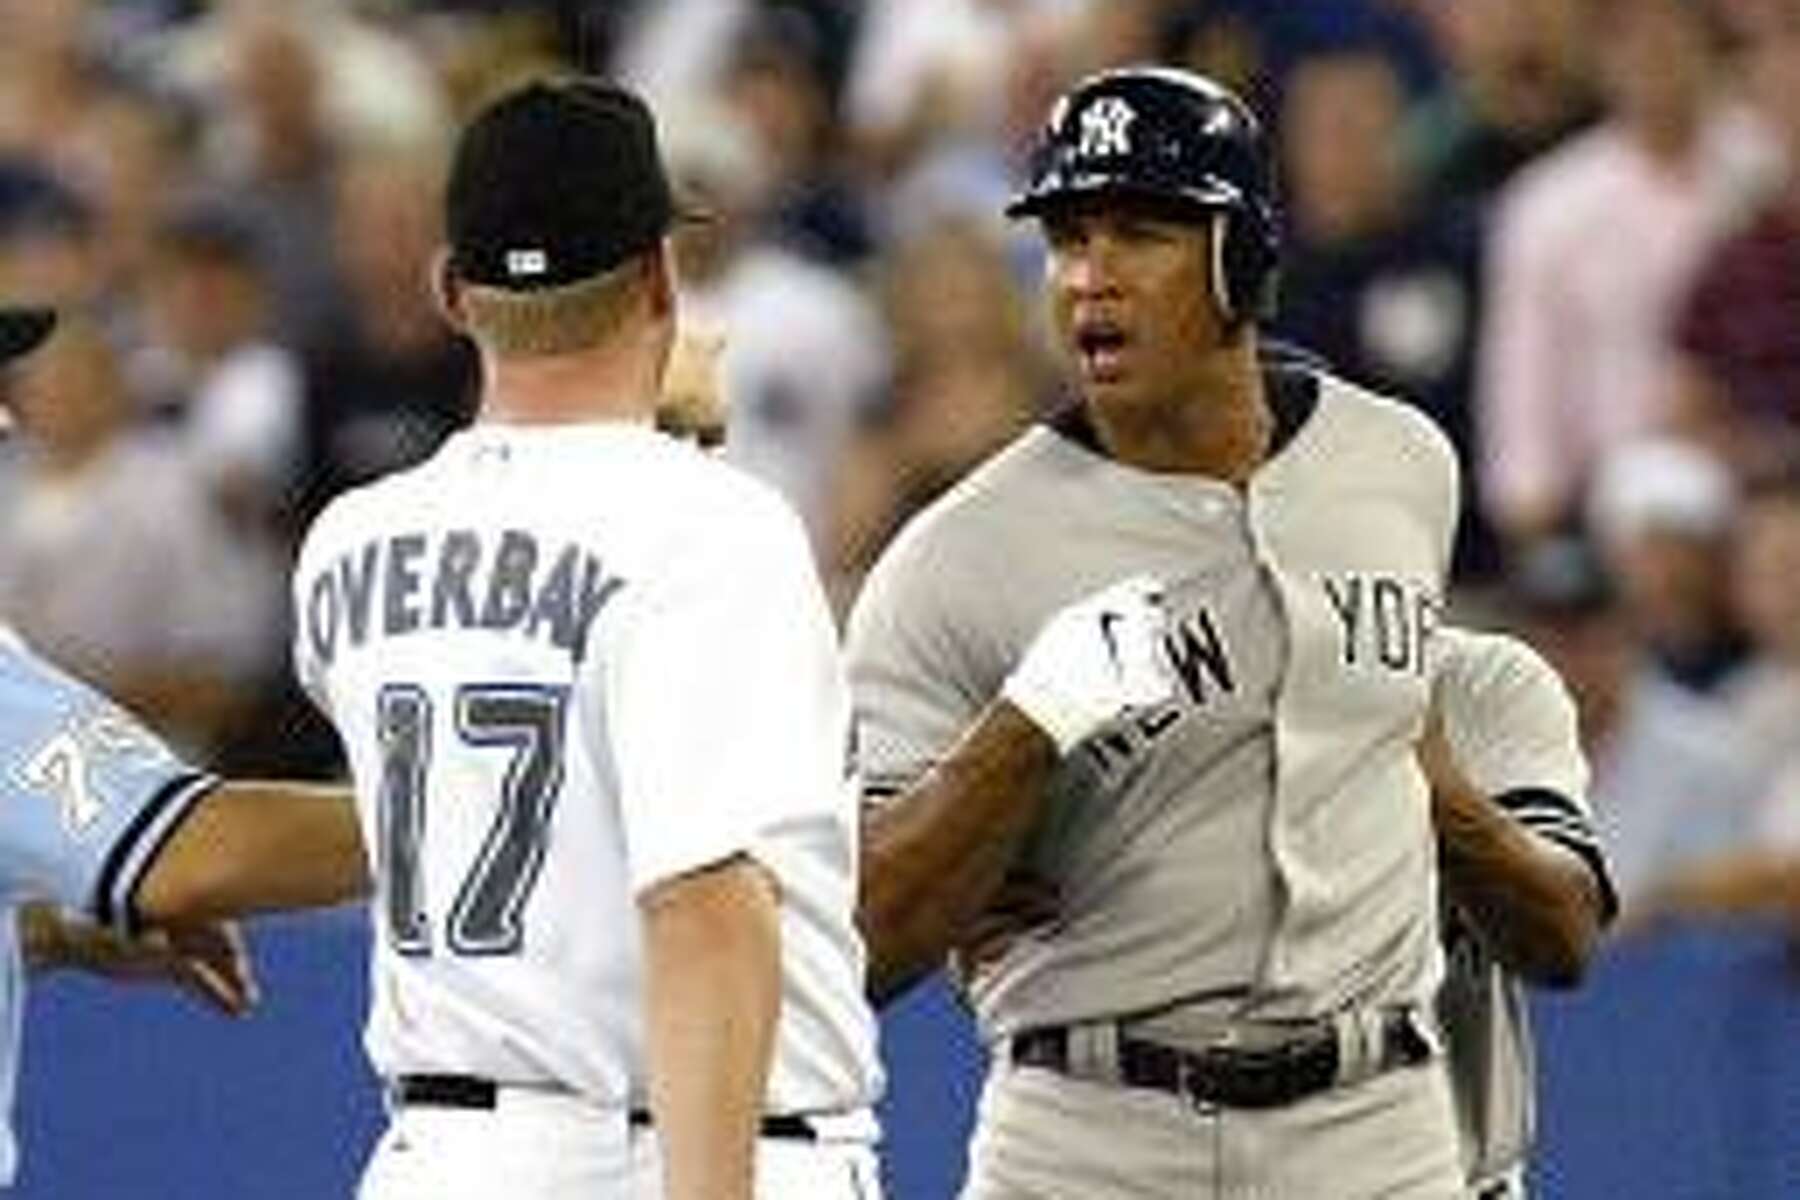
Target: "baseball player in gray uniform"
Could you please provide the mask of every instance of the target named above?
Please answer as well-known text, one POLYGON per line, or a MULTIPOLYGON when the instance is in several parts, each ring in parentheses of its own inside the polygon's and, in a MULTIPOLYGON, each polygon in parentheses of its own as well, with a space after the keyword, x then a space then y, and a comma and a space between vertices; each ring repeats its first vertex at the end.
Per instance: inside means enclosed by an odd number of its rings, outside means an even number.
POLYGON ((1533 1136, 1535 1071, 1524 984, 1569 987, 1579 979, 1618 904, 1586 800, 1587 771, 1572 700, 1554 670, 1527 644, 1506 635, 1445 628, 1440 637, 1436 667, 1436 710, 1441 723, 1421 742, 1421 759, 1432 784, 1444 882, 1448 971, 1438 1004, 1463 1140, 1465 1168, 1474 1200, 1523 1200, 1525 1164, 1533 1136))
POLYGON ((1277 243, 1267 146, 1254 116, 1228 90, 1183 71, 1135 67, 1086 78, 1056 104, 1012 215, 1037 218, 1048 244, 1047 287, 1055 333, 1072 366, 1081 404, 1020 436, 908 525, 875 567, 851 614, 848 645, 867 803, 861 912, 877 994, 890 994, 938 966, 1012 876, 1047 882, 1057 890, 1057 913, 974 974, 969 999, 992 1055, 964 1198, 1251 1197, 1273 1200, 1441 1200, 1465 1193, 1456 1123, 1432 1008, 1442 971, 1432 801, 1415 752, 1432 692, 1430 654, 1457 510, 1458 470, 1451 448, 1425 416, 1313 368, 1259 355, 1257 322, 1271 311, 1277 243), (1160 583, 1175 694, 1072 741, 1016 703, 1013 666, 1046 616, 1108 581, 1140 573, 1160 583))

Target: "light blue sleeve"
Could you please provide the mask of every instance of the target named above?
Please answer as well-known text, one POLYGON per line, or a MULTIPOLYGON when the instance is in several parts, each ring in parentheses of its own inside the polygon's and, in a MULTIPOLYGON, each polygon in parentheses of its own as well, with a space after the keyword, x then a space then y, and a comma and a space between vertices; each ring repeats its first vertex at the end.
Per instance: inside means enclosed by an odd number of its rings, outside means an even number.
POLYGON ((0 895, 5 900, 43 899, 83 911, 101 922, 129 929, 134 920, 130 902, 144 870, 190 808, 217 780, 187 764, 125 711, 39 658, 10 638, 0 638, 0 895))
POLYGON ((19 1063, 25 1000, 25 972, 18 938, 16 906, 0 907, 0 1191, 10 1187, 14 1181, 18 1162, 18 1150, 12 1120, 19 1063))

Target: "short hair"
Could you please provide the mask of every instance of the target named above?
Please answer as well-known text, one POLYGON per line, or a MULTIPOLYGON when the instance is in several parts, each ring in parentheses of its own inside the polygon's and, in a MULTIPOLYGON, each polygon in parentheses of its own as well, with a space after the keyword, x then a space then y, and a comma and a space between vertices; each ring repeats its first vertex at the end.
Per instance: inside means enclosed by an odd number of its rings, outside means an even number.
POLYGON ((611 270, 556 287, 528 290, 516 290, 461 282, 463 314, 469 331, 499 357, 530 357, 572 353, 600 346, 618 334, 644 296, 640 275, 651 253, 661 254, 660 244, 655 251, 635 255, 611 270))

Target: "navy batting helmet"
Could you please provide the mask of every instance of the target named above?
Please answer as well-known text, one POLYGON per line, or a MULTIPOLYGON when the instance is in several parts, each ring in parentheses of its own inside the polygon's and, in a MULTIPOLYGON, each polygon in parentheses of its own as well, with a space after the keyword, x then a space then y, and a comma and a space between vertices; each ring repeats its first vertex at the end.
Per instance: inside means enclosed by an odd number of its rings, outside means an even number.
POLYGON ((1140 66, 1105 71, 1085 78, 1058 100, 1031 156, 1028 182, 1006 207, 1008 217, 1036 216, 1068 200, 1095 194, 1137 195, 1173 205, 1200 218, 1223 217, 1214 245, 1214 297, 1227 319, 1265 319, 1273 314, 1279 245, 1273 172, 1263 129, 1246 104, 1226 88, 1198 74, 1172 68, 1140 66))

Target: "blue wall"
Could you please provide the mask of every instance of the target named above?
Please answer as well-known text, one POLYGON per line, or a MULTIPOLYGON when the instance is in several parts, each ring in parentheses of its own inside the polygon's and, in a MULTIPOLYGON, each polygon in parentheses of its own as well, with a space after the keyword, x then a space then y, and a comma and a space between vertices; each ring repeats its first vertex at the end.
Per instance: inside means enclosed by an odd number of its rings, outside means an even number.
MULTIPOLYGON (((111 988, 71 976, 39 981, 29 1010, 20 1120, 26 1167, 15 1196, 59 1200, 130 1196, 137 1200, 296 1200, 348 1196, 380 1119, 379 1100, 360 1053, 359 1032, 365 990, 361 915, 342 913, 259 925, 253 935, 265 987, 264 1005, 253 1019, 234 1024, 156 990, 111 988)), ((1538 1186, 1540 1200, 1764 1200, 1800 1196, 1800 973, 1781 938, 1764 929, 1693 930, 1615 949, 1577 997, 1547 997, 1539 1006, 1545 1122, 1538 1186)), ((961 1169, 961 1143, 975 1095, 980 1056, 953 1004, 940 989, 927 987, 885 1015, 884 1033, 893 1086, 885 1111, 890 1187, 897 1200, 936 1200, 951 1195, 961 1169)))

